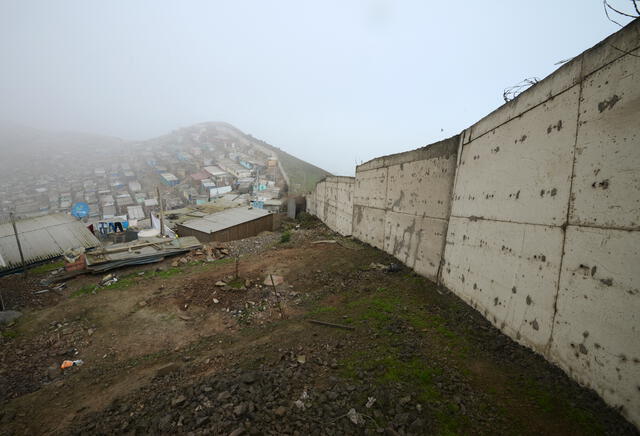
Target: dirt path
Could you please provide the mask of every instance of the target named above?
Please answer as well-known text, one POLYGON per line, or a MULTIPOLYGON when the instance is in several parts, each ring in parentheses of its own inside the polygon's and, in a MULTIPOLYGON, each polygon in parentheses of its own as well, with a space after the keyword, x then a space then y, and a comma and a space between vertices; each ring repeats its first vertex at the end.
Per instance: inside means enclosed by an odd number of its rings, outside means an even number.
MULTIPOLYGON (((340 244, 311 244, 312 240, 335 238, 324 226, 293 232, 290 243, 245 240, 237 280, 233 261, 180 263, 176 268, 171 262, 121 271, 119 285, 94 291, 98 277, 86 277, 70 283, 63 296, 32 305, 15 325, 3 330, 0 363, 1 400, 0 434, 242 434, 559 434, 637 434, 636 430, 591 391, 581 388, 540 357, 510 341, 459 299, 406 269, 390 273, 371 266, 373 262, 387 265, 394 260, 377 250, 348 240, 340 244), (285 277, 276 294, 262 282, 269 273, 285 277), (62 372, 56 367, 65 359, 83 359, 84 365, 62 372), (309 323, 313 319, 350 326, 353 330, 330 328, 309 323)), ((14 279, 0 280, 0 286, 10 286, 14 279)))

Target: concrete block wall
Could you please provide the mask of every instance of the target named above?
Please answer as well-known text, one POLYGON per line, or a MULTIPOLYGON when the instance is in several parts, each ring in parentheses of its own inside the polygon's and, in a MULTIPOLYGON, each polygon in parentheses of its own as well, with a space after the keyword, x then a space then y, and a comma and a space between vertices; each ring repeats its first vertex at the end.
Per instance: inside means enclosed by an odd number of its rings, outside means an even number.
MULTIPOLYGON (((454 137, 415 151, 377 158, 357 167, 353 195, 353 236, 391 254, 416 271, 448 287, 510 337, 547 357, 580 383, 592 388, 640 428, 640 19, 570 61, 547 78, 454 137)), ((335 197, 335 186, 319 184, 312 195, 317 216, 336 227, 338 218, 325 194, 335 197)))
POLYGON ((354 236, 393 255, 415 271, 435 280, 438 275, 444 246, 456 165, 457 150, 460 143, 460 136, 455 136, 448 139, 417 150, 378 158, 356 167, 354 206, 354 236))

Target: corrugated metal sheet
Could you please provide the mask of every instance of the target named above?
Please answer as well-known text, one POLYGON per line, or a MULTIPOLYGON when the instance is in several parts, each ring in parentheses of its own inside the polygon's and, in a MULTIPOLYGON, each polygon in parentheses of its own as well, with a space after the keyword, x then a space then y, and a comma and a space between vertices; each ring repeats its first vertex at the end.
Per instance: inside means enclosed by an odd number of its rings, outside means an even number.
MULTIPOLYGON (((88 248, 100 245, 99 241, 82 223, 72 216, 63 214, 55 214, 17 221, 16 224, 25 260, 27 265, 59 256, 67 249, 81 247, 88 248)), ((0 224, 0 271, 9 270, 20 267, 20 255, 11 223, 0 224)))
POLYGON ((181 224, 184 227, 206 233, 212 233, 247 222, 258 219, 269 214, 267 210, 242 207, 226 210, 203 217, 204 218, 187 221, 181 224))
POLYGON ((142 206, 128 206, 127 209, 127 214, 129 219, 144 219, 145 215, 142 206))

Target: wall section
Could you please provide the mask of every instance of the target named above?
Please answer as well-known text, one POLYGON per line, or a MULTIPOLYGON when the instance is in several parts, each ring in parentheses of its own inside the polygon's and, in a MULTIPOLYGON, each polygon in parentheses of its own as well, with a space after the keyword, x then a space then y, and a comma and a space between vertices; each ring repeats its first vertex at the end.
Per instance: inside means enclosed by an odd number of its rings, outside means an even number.
POLYGON ((592 388, 640 428, 640 85, 640 19, 570 61, 536 85, 454 137, 414 151, 376 158, 357 167, 355 180, 349 183, 327 178, 307 197, 311 212, 341 234, 352 228, 353 236, 391 254, 422 275, 444 284, 509 336, 546 357, 579 382, 592 388))
POLYGON ((436 280, 440 268, 449 216, 451 194, 456 166, 457 150, 460 144, 460 135, 417 150, 378 158, 356 168, 354 203, 354 236, 393 255, 405 264, 426 277, 436 280))

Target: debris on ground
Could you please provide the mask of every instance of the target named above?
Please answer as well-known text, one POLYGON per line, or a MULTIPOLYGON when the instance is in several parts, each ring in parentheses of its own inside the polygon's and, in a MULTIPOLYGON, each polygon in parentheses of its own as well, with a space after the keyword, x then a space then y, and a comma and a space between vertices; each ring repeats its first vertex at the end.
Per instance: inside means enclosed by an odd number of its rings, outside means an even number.
POLYGON ((278 286, 284 283, 284 277, 283 277, 279 275, 274 275, 270 274, 265 277, 265 278, 263 282, 264 285, 269 286, 278 286))
POLYGON ((66 369, 75 366, 80 366, 84 363, 83 360, 77 359, 79 360, 72 360, 74 361, 67 360, 63 361, 61 365, 60 364, 60 369, 66 369))
POLYGON ((100 282, 100 286, 109 286, 117 282, 118 281, 118 277, 114 274, 107 274, 109 275, 104 276, 100 282))

